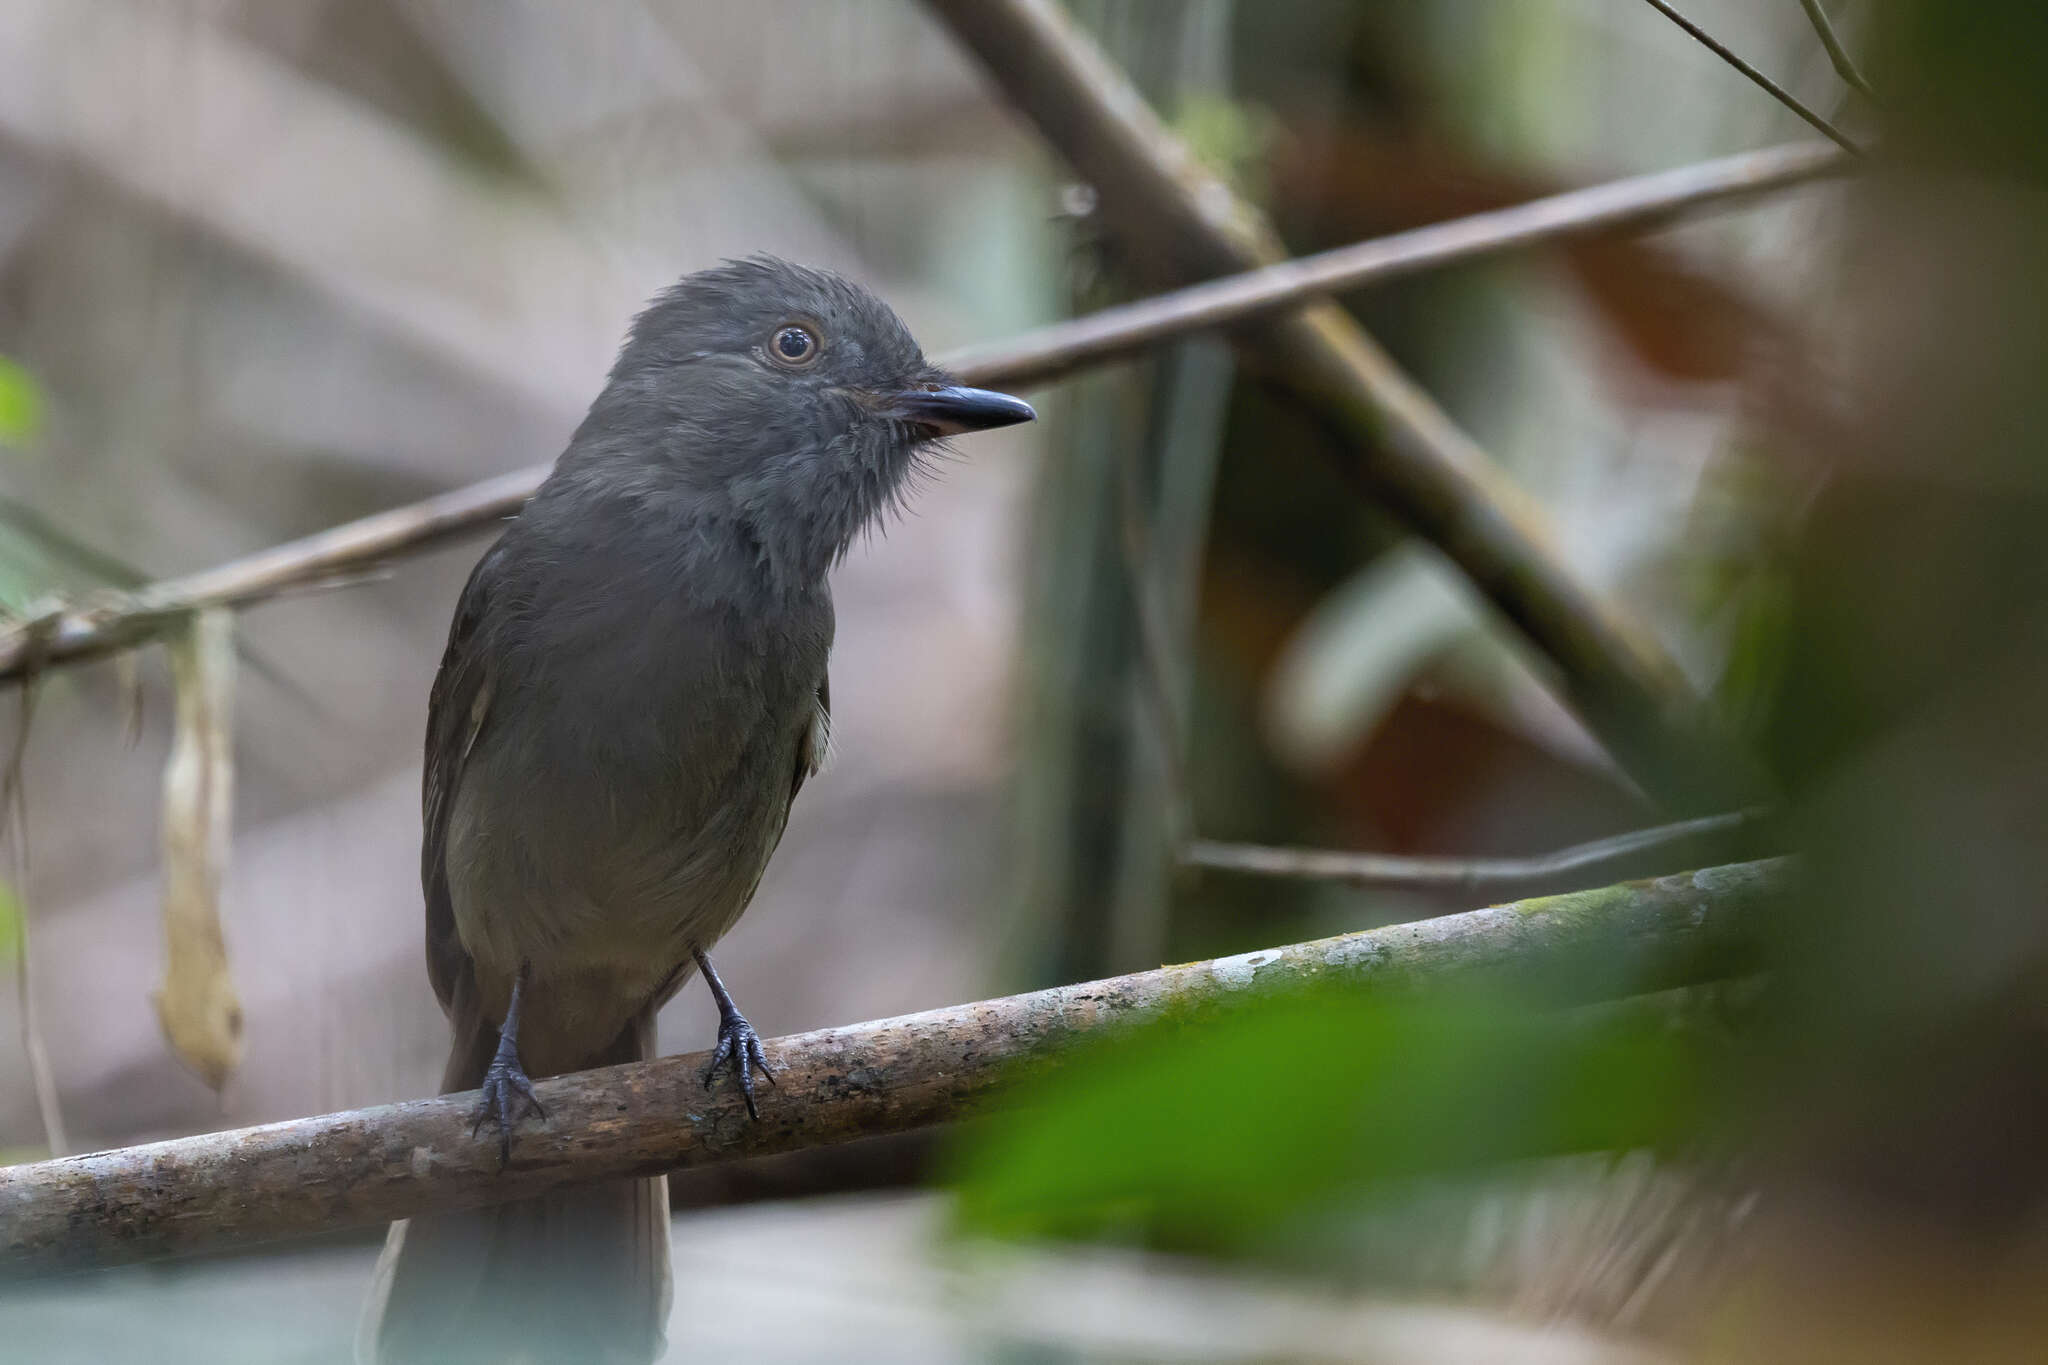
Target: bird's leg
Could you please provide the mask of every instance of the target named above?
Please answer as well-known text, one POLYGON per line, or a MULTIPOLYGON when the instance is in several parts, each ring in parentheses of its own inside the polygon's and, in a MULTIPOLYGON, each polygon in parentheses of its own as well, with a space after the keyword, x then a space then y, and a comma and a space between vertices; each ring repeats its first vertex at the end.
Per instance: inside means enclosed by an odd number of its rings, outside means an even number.
POLYGON ((528 965, 523 963, 515 975, 495 1054, 481 1082, 481 1097, 471 1115, 474 1135, 487 1119, 494 1119, 500 1136, 501 1162, 508 1162, 511 1126, 519 1115, 514 1109, 528 1110, 543 1121, 547 1114, 535 1096, 533 1087, 520 1061, 517 1050, 518 1021, 523 991, 528 975, 528 965))
POLYGON ((766 1062, 758 1035, 735 1004, 706 953, 700 948, 693 948, 693 955, 721 1013, 717 1047, 703 1078, 706 1089, 710 1087, 720 1067, 729 1057, 738 1074, 746 1107, 751 1117, 758 1119, 754 1095, 753 1071, 756 1067, 770 1083, 774 1084, 774 1076, 766 1062))

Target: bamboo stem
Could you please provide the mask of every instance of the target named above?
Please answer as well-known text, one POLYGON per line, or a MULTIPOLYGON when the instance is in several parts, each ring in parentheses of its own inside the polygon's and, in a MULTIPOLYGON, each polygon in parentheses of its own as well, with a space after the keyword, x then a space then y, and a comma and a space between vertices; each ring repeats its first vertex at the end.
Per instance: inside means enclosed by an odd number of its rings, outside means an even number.
MULTIPOLYGON (((1269 324, 1246 342, 1274 380, 1293 390, 1345 440, 1346 472, 1457 564, 1494 606, 1558 666, 1565 696, 1629 774, 1677 814, 1701 814, 1754 804, 1768 796, 1768 783, 1757 766, 1699 703, 1678 667, 1648 630, 1584 585, 1564 563, 1544 512, 1340 307, 1323 302, 1269 324)), ((1088 36, 1052 0, 927 0, 927 6, 984 65, 998 84, 1060 154, 1097 189, 1105 219, 1140 267, 1173 284, 1244 271, 1280 260, 1283 248, 1260 214, 1198 163, 1088 36)))

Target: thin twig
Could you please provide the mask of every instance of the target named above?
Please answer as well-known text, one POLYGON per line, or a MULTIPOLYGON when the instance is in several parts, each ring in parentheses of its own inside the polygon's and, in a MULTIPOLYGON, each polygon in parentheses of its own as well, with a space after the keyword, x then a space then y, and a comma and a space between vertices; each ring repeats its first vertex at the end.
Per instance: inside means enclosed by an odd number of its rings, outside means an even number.
POLYGON ((979 382, 1024 387, 1046 383, 1193 331, 1259 321, 1319 299, 1501 254, 1605 233, 1661 227, 1685 216, 1843 175, 1854 168, 1853 160, 1827 145, 1807 142, 1753 151, 1556 195, 1324 251, 1154 295, 947 357, 948 367, 979 382))
POLYGON ((1185 850, 1183 860, 1191 866, 1265 876, 1330 881, 1388 891, 1524 895, 1628 875, 1645 875, 1678 867, 1777 853, 1770 814, 1761 810, 1719 814, 1631 832, 1536 855, 1492 858, 1426 857, 1196 841, 1185 850), (1656 869, 1639 866, 1651 855, 1658 855, 1656 869), (1704 860, 1698 856, 1703 846, 1713 850, 1704 860))
POLYGON ((1723 44, 1665 0, 1646 1, 1683 30, 1847 152, 1858 157, 1865 155, 1864 150, 1827 120, 1723 44))
POLYGON ((1874 104, 1878 102, 1876 93, 1859 69, 1841 41, 1820 0, 1800 0, 1834 68, 1843 81, 1874 104))
POLYGON ((22 1042, 46 1146, 53 1157, 66 1155, 69 1145, 53 1070, 42 1033, 34 986, 33 948, 29 909, 29 833, 23 769, 38 689, 33 669, 18 696, 17 726, 0 786, 0 818, 10 850, 10 866, 17 912, 16 957, 17 1010, 22 1042))
MULTIPOLYGON (((538 468, 518 471, 340 525, 181 578, 165 580, 130 594, 100 594, 94 602, 64 610, 40 628, 47 633, 35 653, 40 664, 57 665, 92 658, 159 636, 195 611, 216 606, 247 607, 325 579, 345 579, 395 555, 421 553, 516 515, 548 471, 538 468)), ((22 676, 32 650, 27 626, 0 633, 0 680, 22 676)))
POLYGON ((1184 748, 1186 731, 1173 692, 1168 631, 1152 586, 1152 548, 1138 476, 1138 449, 1134 446, 1120 454, 1114 493, 1124 567, 1137 634, 1141 713, 1159 751, 1165 787, 1164 817, 1166 846, 1174 858, 1195 835, 1192 794, 1187 775, 1184 748))
MULTIPOLYGON (((1025 333, 1014 340, 941 358, 967 382, 1028 388, 1144 349, 1170 337, 1272 315, 1325 295, 1533 246, 1624 229, 1654 227, 1689 214, 1841 174, 1849 165, 1839 153, 1809 143, 1753 152, 1546 198, 1234 275, 1025 333)), ((484 530, 517 513, 548 471, 537 466, 379 513, 127 595, 109 593, 62 611, 50 627, 42 661, 53 667, 86 661, 155 637, 192 611, 216 605, 247 607, 327 579, 339 583, 395 556, 419 553, 484 530)), ((0 631, 0 682, 21 678, 29 651, 24 627, 0 631)))
POLYGON ((70 1148, 54 1074, 42 1032, 33 984, 34 976, 32 939, 26 895, 17 895, 16 983, 18 996, 18 1018, 39 1119, 48 1151, 54 1156, 66 1155, 70 1148))
POLYGON ((535 1085, 547 1121, 522 1126, 502 1167, 497 1142, 473 1139, 467 1117, 474 1095, 453 1095, 0 1169, 0 1274, 17 1276, 208 1251, 533 1196, 563 1185, 705 1165, 922 1127, 972 1111, 1024 1060, 1046 1061, 1066 1045, 1169 1009, 1183 1011, 1319 981, 1341 980, 1368 991, 1402 991, 1433 983, 1539 986, 1560 1007, 1743 974, 1754 966, 1754 931, 1786 881, 1780 864, 1754 863, 1431 920, 780 1039, 764 1045, 780 1084, 759 1099, 760 1121, 750 1121, 735 1087, 703 1090, 703 1053, 555 1077, 535 1085))

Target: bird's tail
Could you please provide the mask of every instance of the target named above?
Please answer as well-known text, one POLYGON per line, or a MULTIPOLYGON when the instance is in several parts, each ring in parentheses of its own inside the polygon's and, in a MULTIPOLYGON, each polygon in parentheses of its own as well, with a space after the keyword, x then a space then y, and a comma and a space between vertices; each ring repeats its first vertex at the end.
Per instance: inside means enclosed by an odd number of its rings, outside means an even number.
MULTIPOLYGON (((646 1365, 663 1353, 671 1289, 666 1178, 653 1176, 560 1190, 540 1198, 396 1222, 390 1229, 359 1329, 356 1354, 361 1365, 569 1365, 646 1365)), ((457 1009, 455 1042, 442 1085, 443 1094, 477 1088, 496 1047, 496 1032, 475 1010, 457 1009)), ((603 1054, 585 1063, 592 1067, 645 1059, 654 1052, 653 1012, 649 1009, 603 1054)))

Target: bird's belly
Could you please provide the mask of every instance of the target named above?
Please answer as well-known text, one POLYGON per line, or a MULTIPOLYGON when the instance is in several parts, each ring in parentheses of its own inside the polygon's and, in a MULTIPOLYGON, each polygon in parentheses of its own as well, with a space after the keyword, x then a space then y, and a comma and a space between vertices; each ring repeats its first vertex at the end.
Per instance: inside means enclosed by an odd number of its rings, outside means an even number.
MULTIPOLYGON (((491 755, 477 754, 452 810, 447 849, 450 895, 458 935, 473 960, 488 1011, 524 964, 530 973, 522 1045, 566 1055, 565 1067, 604 1048, 646 1003, 670 990, 691 965, 691 948, 709 949, 742 915, 782 831, 787 797, 758 779, 732 782, 705 809, 679 808, 672 783, 624 764, 581 772, 554 765, 545 778, 491 755)), ((750 778, 775 755, 751 755, 737 769, 750 778)))

